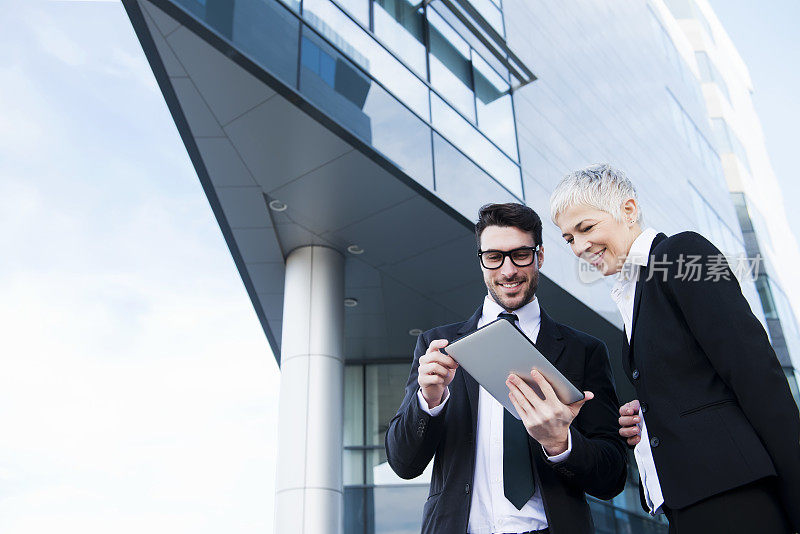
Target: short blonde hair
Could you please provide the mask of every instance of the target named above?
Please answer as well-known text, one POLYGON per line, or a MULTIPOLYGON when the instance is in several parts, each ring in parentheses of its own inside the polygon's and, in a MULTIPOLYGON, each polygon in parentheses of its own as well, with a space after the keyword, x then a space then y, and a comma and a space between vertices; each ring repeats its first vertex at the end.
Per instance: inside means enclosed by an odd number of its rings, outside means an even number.
POLYGON ((642 222, 642 211, 638 203, 638 198, 636 189, 624 172, 607 164, 595 164, 567 174, 557 185, 550 197, 550 214, 553 221, 569 207, 581 204, 595 208, 608 213, 617 221, 621 221, 621 207, 624 202, 631 198, 637 201, 637 222, 642 222))

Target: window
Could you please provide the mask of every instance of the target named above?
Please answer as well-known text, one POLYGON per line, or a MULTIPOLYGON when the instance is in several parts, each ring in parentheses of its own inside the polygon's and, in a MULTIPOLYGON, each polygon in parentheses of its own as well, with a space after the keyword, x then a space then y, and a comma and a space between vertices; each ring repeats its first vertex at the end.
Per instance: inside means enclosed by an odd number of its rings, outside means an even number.
POLYGON ((430 24, 430 80, 433 87, 454 107, 470 121, 475 121, 475 106, 474 99, 470 48, 467 42, 451 28, 445 20, 434 10, 428 10, 428 20, 430 24))
POLYGON ((424 43, 424 22, 422 9, 414 9, 415 2, 411 0, 376 0, 374 4, 374 26, 376 35, 414 71, 423 78, 427 77, 426 51, 424 43))
POLYGON ((728 100, 730 103, 730 96, 727 84, 719 71, 711 60, 706 52, 702 51, 696 51, 695 54, 700 74, 701 81, 703 82, 716 84, 728 100))
POLYGON ((715 135, 720 152, 727 153, 732 153, 736 155, 744 167, 750 172, 749 160, 745 149, 738 137, 731 129, 723 118, 711 118, 712 129, 715 135))

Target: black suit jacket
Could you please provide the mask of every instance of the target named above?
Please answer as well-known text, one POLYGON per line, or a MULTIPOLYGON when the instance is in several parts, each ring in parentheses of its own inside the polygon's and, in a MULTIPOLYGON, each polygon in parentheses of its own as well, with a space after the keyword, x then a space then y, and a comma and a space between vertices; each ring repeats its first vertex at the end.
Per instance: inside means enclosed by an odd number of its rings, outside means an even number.
POLYGON ((695 232, 684 232, 671 237, 660 233, 653 242, 648 266, 640 268, 635 297, 631 344, 623 363, 644 411, 654 459, 666 505, 677 510, 706 498, 768 476, 777 476, 782 502, 795 531, 800 530, 800 419, 786 379, 762 325, 753 314, 735 278, 718 250, 707 240, 695 232), (690 261, 703 267, 699 272, 688 266, 690 261))
MULTIPOLYGON (((542 310, 540 331, 536 343, 541 352, 580 389, 592 391, 596 397, 585 404, 571 426, 572 450, 567 460, 558 464, 548 463, 540 445, 531 438, 532 458, 552 534, 580 534, 594 531, 590 512, 584 493, 608 500, 620 493, 625 483, 627 458, 624 441, 618 434, 618 404, 606 346, 598 339, 555 322, 542 310)), ((454 340, 476 329, 482 311, 481 307, 468 321, 435 328, 419 336, 404 399, 386 434, 386 448, 389 465, 401 478, 409 479, 420 475, 433 457, 434 463, 429 496, 423 508, 422 534, 464 534, 467 529, 475 464, 479 385, 469 374, 459 367, 450 386, 450 398, 440 414, 433 418, 420 408, 417 396, 419 359, 434 339, 454 340)))

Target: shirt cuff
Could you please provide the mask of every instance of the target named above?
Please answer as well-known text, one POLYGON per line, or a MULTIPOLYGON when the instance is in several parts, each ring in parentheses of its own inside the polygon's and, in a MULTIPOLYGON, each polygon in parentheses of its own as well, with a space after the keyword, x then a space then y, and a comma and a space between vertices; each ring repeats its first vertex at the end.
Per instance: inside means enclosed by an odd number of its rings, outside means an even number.
POLYGON ((443 409, 446 403, 449 398, 449 387, 446 387, 441 403, 437 406, 431 409, 429 408, 426 400, 425 400, 420 387, 418 390, 417 396, 419 403, 421 409, 426 413, 435 418, 443 409))
POLYGON ((549 456, 543 446, 542 449, 547 459, 551 463, 557 463, 565 461, 571 453, 572 442, 571 437, 571 430, 568 434, 568 444, 567 449, 563 452, 554 456, 549 456))

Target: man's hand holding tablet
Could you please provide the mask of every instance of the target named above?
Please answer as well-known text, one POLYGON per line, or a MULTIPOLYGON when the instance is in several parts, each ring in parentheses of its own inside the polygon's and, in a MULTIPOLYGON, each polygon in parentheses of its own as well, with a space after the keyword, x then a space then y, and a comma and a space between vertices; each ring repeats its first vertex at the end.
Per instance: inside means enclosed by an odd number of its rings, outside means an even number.
POLYGON ((518 412, 529 435, 543 446, 548 456, 555 456, 567 451, 569 440, 569 426, 578 414, 584 403, 594 397, 593 392, 585 391, 583 399, 568 405, 561 402, 550 384, 541 373, 535 369, 529 374, 541 391, 541 396, 516 374, 512 373, 507 377, 506 384, 509 390, 509 398, 518 412))
POLYGON ((432 341, 426 353, 419 358, 418 379, 422 394, 430 409, 434 408, 443 402, 446 389, 453 380, 458 364, 452 357, 443 353, 438 349, 445 348, 449 342, 445 339, 438 339, 432 341))

